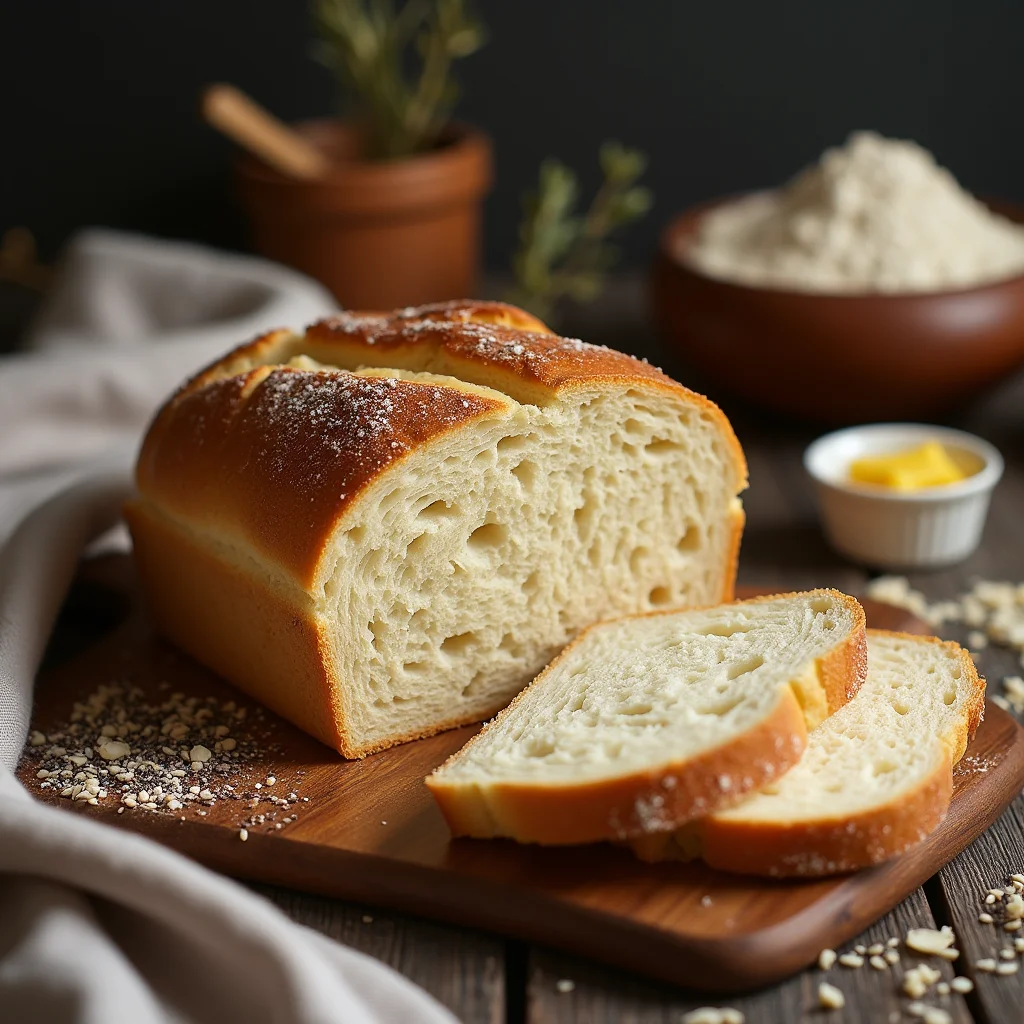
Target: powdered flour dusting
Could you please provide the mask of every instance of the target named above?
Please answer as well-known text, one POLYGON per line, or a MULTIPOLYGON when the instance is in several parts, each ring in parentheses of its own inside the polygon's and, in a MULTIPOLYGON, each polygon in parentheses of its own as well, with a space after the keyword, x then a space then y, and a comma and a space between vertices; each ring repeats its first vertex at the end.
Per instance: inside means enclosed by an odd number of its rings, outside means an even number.
POLYGON ((996 215, 960 187, 950 172, 938 165, 930 153, 913 142, 887 139, 869 131, 852 134, 844 147, 827 150, 818 163, 804 170, 780 190, 753 195, 715 209, 703 218, 698 235, 683 254, 692 265, 712 276, 754 285, 821 292, 875 292, 933 291, 974 286, 1024 272, 1024 228, 996 215))

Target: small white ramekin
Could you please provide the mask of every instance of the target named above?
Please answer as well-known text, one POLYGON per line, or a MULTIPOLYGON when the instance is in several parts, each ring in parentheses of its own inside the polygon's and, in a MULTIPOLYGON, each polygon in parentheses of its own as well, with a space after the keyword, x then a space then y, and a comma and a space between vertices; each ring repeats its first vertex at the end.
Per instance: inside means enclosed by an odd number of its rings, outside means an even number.
POLYGON ((980 540, 993 488, 1003 474, 1003 460, 997 449, 986 441, 965 432, 928 425, 896 423, 852 427, 823 436, 810 445, 804 455, 804 466, 815 483, 826 536, 840 553, 856 561, 884 569, 937 567, 960 562, 975 550, 980 540), (906 492, 850 481, 850 464, 859 457, 895 452, 919 445, 928 440, 938 440, 971 476, 955 483, 906 492))

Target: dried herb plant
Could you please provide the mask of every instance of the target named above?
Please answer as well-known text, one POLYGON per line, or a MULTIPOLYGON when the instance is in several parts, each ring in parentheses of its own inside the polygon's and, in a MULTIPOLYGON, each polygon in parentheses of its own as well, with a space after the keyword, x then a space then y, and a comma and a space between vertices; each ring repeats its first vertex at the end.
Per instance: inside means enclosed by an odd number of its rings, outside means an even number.
POLYGON ((407 0, 396 8, 394 0, 314 0, 314 20, 320 39, 317 56, 336 73, 349 114, 363 123, 368 157, 382 159, 405 157, 434 147, 454 108, 459 92, 451 72, 454 61, 476 52, 484 43, 483 27, 472 15, 465 0, 407 0))
POLYGON ((581 302, 592 301, 602 290, 606 273, 617 262, 619 251, 606 241, 609 234, 644 215, 652 205, 651 191, 636 184, 646 168, 645 155, 610 141, 599 150, 603 181, 585 214, 577 217, 575 209, 580 192, 576 173, 557 160, 547 160, 541 165, 538 188, 523 198, 524 216, 519 229, 520 246, 512 261, 516 284, 508 299, 546 320, 554 317, 559 300, 565 297, 581 302))

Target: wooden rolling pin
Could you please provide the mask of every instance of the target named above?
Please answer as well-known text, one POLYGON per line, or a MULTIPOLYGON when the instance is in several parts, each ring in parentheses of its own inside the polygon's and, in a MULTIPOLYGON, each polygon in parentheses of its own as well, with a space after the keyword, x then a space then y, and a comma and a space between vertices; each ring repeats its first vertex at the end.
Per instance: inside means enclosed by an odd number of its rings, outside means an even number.
POLYGON ((201 105, 202 115, 209 124, 283 174, 296 179, 314 180, 326 177, 331 167, 331 161, 302 136, 270 113, 237 88, 226 84, 212 84, 204 91, 201 105))

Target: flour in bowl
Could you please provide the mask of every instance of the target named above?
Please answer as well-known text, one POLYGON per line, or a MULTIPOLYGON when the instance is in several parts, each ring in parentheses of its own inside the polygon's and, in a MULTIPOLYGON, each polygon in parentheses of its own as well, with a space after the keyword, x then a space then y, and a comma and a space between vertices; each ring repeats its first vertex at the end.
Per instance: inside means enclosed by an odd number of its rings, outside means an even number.
POLYGON ((755 194, 718 207, 703 217, 697 235, 682 254, 694 267, 711 276, 750 285, 826 293, 923 292, 971 287, 1024 273, 1024 228, 992 212, 960 187, 948 170, 939 166, 929 152, 913 142, 887 139, 872 132, 854 133, 843 147, 827 150, 816 165, 807 168, 779 190, 755 194))

